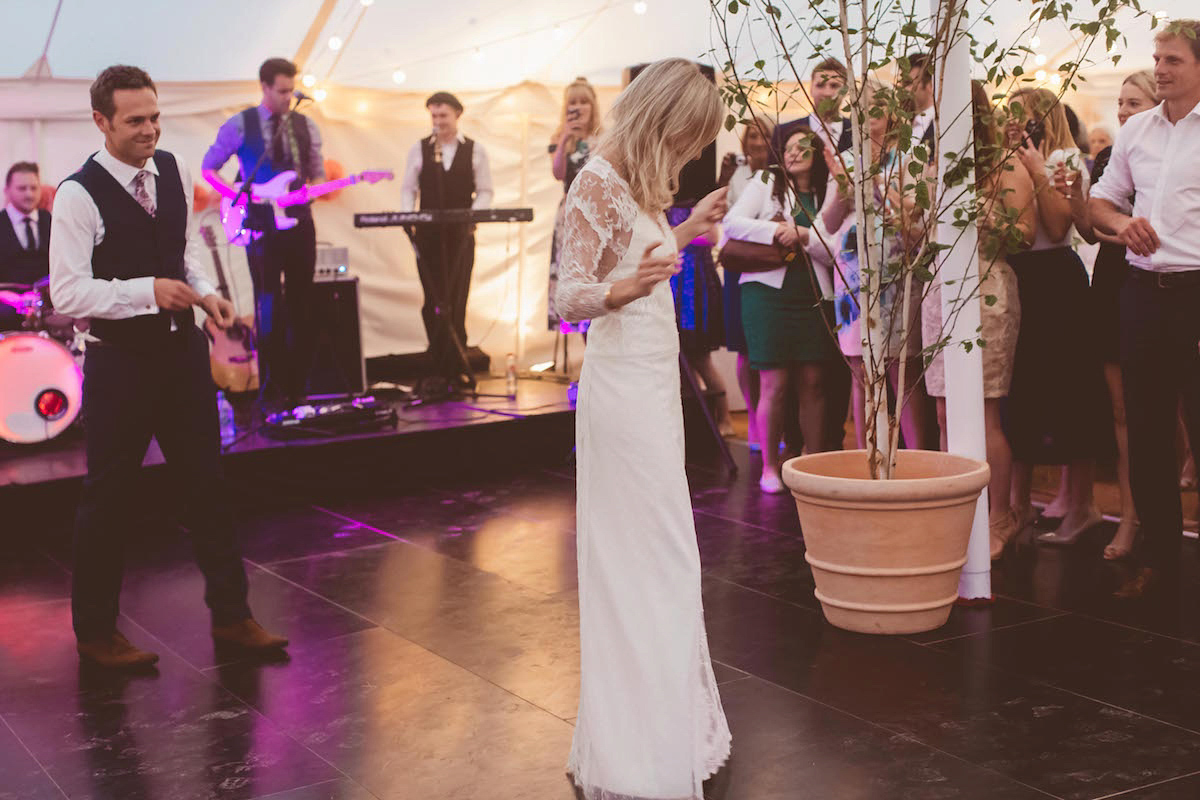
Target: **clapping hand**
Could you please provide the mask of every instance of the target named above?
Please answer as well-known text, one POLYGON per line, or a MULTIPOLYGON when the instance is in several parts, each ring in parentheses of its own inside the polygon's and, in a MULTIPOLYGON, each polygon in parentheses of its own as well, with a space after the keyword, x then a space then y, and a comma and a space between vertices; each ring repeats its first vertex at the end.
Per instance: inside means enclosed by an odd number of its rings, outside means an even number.
POLYGON ((777 226, 774 239, 778 244, 786 249, 790 250, 794 249, 799 241, 799 236, 798 227, 793 220, 786 220, 780 222, 777 226))

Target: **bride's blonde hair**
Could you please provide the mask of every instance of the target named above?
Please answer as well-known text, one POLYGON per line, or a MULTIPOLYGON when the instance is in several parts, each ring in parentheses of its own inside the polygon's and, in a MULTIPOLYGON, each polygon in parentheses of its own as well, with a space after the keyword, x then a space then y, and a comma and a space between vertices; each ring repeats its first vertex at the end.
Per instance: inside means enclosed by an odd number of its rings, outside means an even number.
POLYGON ((655 213, 671 206, 678 187, 678 176, 684 165, 699 155, 702 149, 717 137, 724 115, 724 108, 715 84, 703 75, 695 63, 676 58, 655 62, 641 72, 614 102, 600 148, 627 181, 635 200, 642 209, 655 213))

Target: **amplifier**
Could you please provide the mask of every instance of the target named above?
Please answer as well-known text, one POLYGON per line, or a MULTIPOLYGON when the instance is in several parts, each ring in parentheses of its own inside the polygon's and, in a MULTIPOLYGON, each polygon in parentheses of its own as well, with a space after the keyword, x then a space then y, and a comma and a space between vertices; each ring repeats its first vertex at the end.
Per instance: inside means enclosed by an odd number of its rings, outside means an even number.
POLYGON ((314 282, 321 282, 343 280, 349 278, 349 252, 347 247, 326 247, 317 248, 314 282))
POLYGON ((339 280, 314 283, 311 289, 310 328, 308 332, 312 346, 312 358, 307 375, 305 394, 310 397, 341 397, 360 394, 366 390, 365 366, 362 351, 359 305, 358 278, 348 277, 339 280))

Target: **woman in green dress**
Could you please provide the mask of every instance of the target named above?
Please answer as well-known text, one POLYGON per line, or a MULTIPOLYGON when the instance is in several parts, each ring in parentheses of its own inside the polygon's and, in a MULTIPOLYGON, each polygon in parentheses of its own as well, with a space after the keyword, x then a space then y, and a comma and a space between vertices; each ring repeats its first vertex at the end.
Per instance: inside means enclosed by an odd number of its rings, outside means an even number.
POLYGON ((763 244, 776 243, 799 253, 789 265, 765 272, 744 273, 740 276, 743 323, 751 367, 760 372, 761 390, 757 413, 763 460, 760 488, 770 494, 785 492, 780 473, 779 445, 784 427, 784 397, 791 382, 799 399, 799 420, 806 452, 818 452, 834 448, 824 425, 825 405, 822 364, 838 355, 830 326, 831 306, 822 298, 829 294, 829 276, 817 274, 804 249, 809 245, 810 229, 823 202, 828 174, 823 141, 806 128, 799 128, 785 142, 782 176, 771 173, 765 181, 752 179, 724 220, 725 237, 763 244))

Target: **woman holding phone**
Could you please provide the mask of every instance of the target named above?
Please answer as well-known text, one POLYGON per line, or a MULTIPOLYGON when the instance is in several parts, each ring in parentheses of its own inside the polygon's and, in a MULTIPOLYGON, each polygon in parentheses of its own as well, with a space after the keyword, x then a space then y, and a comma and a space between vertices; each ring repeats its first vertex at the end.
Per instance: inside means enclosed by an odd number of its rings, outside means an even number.
MULTIPOLYGON (((600 131, 600 116, 595 90, 585 78, 579 77, 565 89, 561 122, 548 148, 552 163, 552 175, 563 184, 564 200, 574 180, 588 160, 600 131)), ((548 328, 564 333, 587 332, 588 320, 572 324, 562 320, 556 308, 555 299, 558 274, 558 254, 561 232, 563 203, 560 201, 552 236, 548 299, 548 328)))
MULTIPOLYGON (((1099 358, 1090 331, 1091 320, 1088 275, 1072 246, 1073 228, 1070 202, 1054 188, 1054 173, 1061 165, 1080 174, 1080 192, 1087 194, 1087 173, 1082 170, 1083 156, 1071 136, 1065 112, 1056 95, 1045 89, 1022 89, 1010 97, 1005 128, 1006 141, 1033 180, 1036 211, 1035 242, 1030 249, 1009 256, 1009 262, 1017 276, 1021 316, 1008 406, 1010 441, 1014 457, 1012 503, 1017 522, 1013 534, 1036 521, 1031 502, 1032 476, 1035 464, 1057 464, 1065 467, 1058 497, 1042 516, 1059 521, 1055 529, 1038 537, 1046 544, 1069 544, 1102 520, 1093 499, 1094 459, 1100 455, 1103 426, 1103 381, 1099 358)), ((992 558, 999 558, 1008 538, 992 536, 992 558)))

